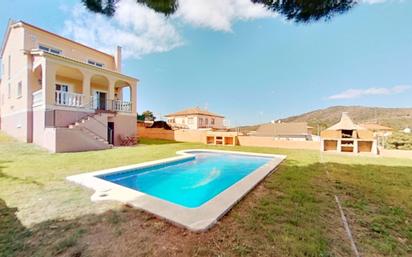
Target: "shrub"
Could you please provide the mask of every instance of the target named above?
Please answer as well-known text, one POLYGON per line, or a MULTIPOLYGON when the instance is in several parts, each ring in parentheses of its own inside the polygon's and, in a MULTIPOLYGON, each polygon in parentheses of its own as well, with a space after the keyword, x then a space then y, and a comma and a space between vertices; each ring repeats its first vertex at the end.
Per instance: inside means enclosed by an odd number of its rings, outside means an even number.
POLYGON ((410 134, 399 132, 395 132, 397 133, 393 133, 388 139, 386 143, 386 147, 389 149, 409 150, 412 150, 412 134, 410 134))

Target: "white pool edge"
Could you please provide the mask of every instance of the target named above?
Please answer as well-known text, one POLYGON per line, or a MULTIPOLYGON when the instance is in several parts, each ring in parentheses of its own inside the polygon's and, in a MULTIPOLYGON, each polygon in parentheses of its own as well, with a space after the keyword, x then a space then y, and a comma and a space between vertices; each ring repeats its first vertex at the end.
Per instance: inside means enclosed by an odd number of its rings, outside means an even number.
POLYGON ((163 218, 179 226, 182 226, 192 231, 199 232, 204 231, 210 228, 239 201, 260 182, 267 176, 275 170, 286 157, 286 155, 266 154, 246 152, 200 149, 189 149, 176 152, 180 156, 125 166, 102 170, 70 176, 65 179, 94 190, 95 192, 91 197, 91 201, 110 200, 119 201, 130 206, 149 212, 158 217, 163 218), (102 179, 95 176, 119 172, 138 168, 149 167, 154 165, 166 163, 193 157, 195 155, 188 152, 207 152, 228 153, 261 157, 270 157, 274 159, 255 170, 201 206, 196 208, 187 208, 149 195, 102 179))

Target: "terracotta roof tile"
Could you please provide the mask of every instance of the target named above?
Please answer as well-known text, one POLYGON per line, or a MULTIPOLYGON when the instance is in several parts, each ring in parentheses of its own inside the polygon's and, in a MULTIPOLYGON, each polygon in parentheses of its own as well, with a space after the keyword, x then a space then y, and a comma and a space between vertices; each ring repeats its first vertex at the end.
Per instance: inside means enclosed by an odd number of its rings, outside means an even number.
POLYGON ((216 114, 200 108, 198 107, 194 107, 196 108, 190 108, 180 111, 166 115, 164 116, 169 117, 178 116, 197 115, 201 115, 219 117, 224 118, 224 116, 216 114))

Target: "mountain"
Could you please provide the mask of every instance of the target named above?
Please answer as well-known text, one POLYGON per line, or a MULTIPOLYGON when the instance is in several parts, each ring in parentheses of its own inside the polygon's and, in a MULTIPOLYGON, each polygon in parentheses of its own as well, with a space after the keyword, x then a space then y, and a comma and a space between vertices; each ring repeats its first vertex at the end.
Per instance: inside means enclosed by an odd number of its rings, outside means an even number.
MULTIPOLYGON (((412 108, 391 108, 375 107, 353 106, 333 106, 328 108, 316 110, 299 115, 293 116, 286 118, 280 120, 283 122, 307 122, 309 126, 314 126, 314 133, 317 133, 317 129, 322 130, 338 122, 340 119, 342 112, 347 112, 353 121, 358 124, 363 123, 378 123, 378 124, 394 128, 395 130, 402 129, 406 127, 412 127, 412 108)), ((242 132, 255 130, 260 125, 256 125, 252 126, 244 126, 239 128, 242 132)))

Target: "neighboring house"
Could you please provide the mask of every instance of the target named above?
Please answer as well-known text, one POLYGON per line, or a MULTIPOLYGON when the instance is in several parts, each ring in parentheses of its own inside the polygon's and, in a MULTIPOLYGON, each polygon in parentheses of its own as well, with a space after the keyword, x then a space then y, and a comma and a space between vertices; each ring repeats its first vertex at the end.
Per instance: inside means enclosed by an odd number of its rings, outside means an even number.
POLYGON ((253 136, 272 137, 279 140, 302 141, 308 141, 312 140, 312 127, 308 126, 306 122, 276 122, 274 123, 269 123, 261 125, 257 128, 256 132, 253 133, 253 136))
POLYGON ((366 129, 358 125, 354 124, 346 112, 343 112, 341 118, 341 120, 336 124, 321 132, 321 150, 324 151, 351 152, 350 153, 368 152, 378 154, 377 141, 374 137, 373 132, 366 129))
POLYGON ((11 21, 8 25, 1 48, 2 76, 0 87, 0 106, 1 130, 20 140, 42 146, 53 152, 79 151, 101 149, 106 149, 120 144, 120 136, 131 136, 136 134, 136 93, 138 80, 121 72, 121 50, 119 46, 115 55, 105 53, 44 30, 22 21, 15 22, 11 21))
POLYGON ((408 127, 402 130, 403 133, 407 133, 407 134, 411 133, 411 129, 408 127))
POLYGON ((213 129, 225 129, 224 120, 224 116, 219 115, 197 107, 195 108, 190 108, 185 110, 170 114, 166 115, 167 121, 171 126, 175 128, 192 129, 204 129, 208 128, 213 129))
POLYGON ((393 128, 388 127, 384 126, 374 123, 366 123, 364 124, 360 124, 359 126, 364 128, 372 132, 373 132, 374 136, 377 136, 382 137, 382 136, 386 137, 391 135, 393 131, 393 128))

